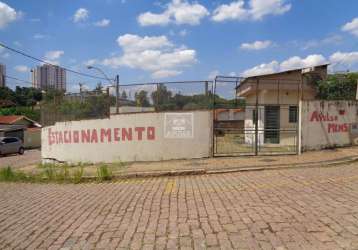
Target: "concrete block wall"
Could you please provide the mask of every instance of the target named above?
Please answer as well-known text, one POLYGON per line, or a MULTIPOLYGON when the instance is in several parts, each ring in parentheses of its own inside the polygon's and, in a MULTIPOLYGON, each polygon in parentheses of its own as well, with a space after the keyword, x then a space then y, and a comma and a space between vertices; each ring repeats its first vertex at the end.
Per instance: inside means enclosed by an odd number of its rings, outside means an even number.
POLYGON ((103 162, 107 163, 119 161, 129 162, 134 161, 156 161, 178 159, 185 159, 211 157, 212 151, 212 111, 195 111, 191 112, 161 113, 145 113, 125 114, 113 116, 109 119, 93 120, 88 120, 57 123, 53 126, 43 128, 41 137, 42 143, 42 159, 54 159, 58 161, 77 162, 92 162, 94 163, 103 162))
POLYGON ((358 122, 358 101, 304 101, 302 104, 302 148, 304 151, 343 146, 348 146, 352 144, 351 136, 350 135, 351 125, 358 122))

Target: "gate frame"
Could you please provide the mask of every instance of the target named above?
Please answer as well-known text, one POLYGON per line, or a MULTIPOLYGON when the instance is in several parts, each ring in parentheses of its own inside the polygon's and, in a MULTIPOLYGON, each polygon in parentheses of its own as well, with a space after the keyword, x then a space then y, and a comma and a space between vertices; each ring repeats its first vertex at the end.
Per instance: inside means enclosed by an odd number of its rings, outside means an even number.
MULTIPOLYGON (((218 75, 220 76, 216 76, 212 86, 213 92, 213 123, 212 146, 212 157, 224 157, 221 155, 216 155, 217 142, 215 141, 215 137, 216 109, 217 111, 216 103, 217 83, 235 83, 235 91, 241 82, 246 78, 242 77, 226 76, 222 76, 218 75)), ((302 70, 301 78, 300 81, 294 81, 298 84, 297 91, 297 113, 296 132, 295 149, 296 147, 295 154, 297 155, 301 155, 301 136, 302 132, 301 130, 302 126, 301 122, 302 118, 302 107, 303 85, 304 74, 302 70)), ((259 156, 259 129, 258 125, 259 121, 259 106, 266 106, 266 104, 259 104, 259 93, 260 81, 259 76, 255 76, 251 78, 256 81, 255 92, 255 101, 254 108, 256 115, 254 120, 255 140, 255 147, 254 152, 251 156, 259 156)), ((276 104, 270 104, 273 105, 278 105, 280 108, 285 105, 289 106, 291 104, 280 104, 279 102, 276 104)), ((225 156, 241 156, 233 153, 231 154, 229 153, 225 156)), ((277 80, 278 88, 278 93, 280 89, 280 79, 277 80)), ((238 98, 237 96, 237 92, 235 92, 235 101, 237 103, 238 98)), ((281 132, 281 126, 279 132, 281 132)), ((246 107, 245 110, 246 113, 246 107)))

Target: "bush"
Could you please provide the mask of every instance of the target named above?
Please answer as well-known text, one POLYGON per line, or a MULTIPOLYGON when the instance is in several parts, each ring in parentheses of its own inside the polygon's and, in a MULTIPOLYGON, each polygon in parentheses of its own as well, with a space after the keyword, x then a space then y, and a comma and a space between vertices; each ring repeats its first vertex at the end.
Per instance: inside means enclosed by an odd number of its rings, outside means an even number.
POLYGON ((35 121, 40 121, 40 110, 35 110, 30 107, 12 107, 10 108, 0 108, 0 115, 6 116, 13 115, 23 115, 35 121))

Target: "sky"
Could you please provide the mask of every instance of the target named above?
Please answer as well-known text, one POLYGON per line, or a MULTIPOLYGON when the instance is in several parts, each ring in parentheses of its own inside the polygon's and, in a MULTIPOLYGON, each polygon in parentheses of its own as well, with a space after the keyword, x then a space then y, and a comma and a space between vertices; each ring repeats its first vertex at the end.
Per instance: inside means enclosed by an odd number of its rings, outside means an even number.
MULTIPOLYGON (((102 69, 109 77, 120 76, 120 83, 127 84, 142 82, 151 82, 189 80, 211 80, 217 75, 249 76, 330 63, 330 71, 358 70, 358 0, 352 0, 220 0, 173 0, 169 1, 121 0, 84 0, 68 1, 48 0, 44 1, 32 0, 0 0, 0 41, 9 46, 50 62, 88 74, 99 74, 93 70, 88 70, 86 66, 93 65, 102 69)), ((0 48, 0 62, 6 65, 8 75, 30 81, 30 69, 40 63, 0 48)), ((68 90, 78 91, 78 82, 83 82, 91 89, 99 81, 67 72, 68 90)), ((8 80, 9 87, 30 85, 8 80)))

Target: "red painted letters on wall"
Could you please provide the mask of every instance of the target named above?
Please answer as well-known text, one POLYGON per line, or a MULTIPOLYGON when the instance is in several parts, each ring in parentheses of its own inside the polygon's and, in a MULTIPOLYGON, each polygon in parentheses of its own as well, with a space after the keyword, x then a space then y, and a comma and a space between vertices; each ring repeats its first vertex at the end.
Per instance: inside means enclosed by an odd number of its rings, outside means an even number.
POLYGON ((107 143, 125 141, 135 141, 133 140, 141 141, 145 140, 152 141, 156 139, 156 131, 155 127, 135 127, 133 128, 112 128, 90 129, 77 130, 71 131, 72 130, 60 131, 52 131, 51 127, 48 130, 48 141, 49 145, 57 144, 61 144, 84 143, 82 144, 91 143, 95 144, 100 143, 107 143))

